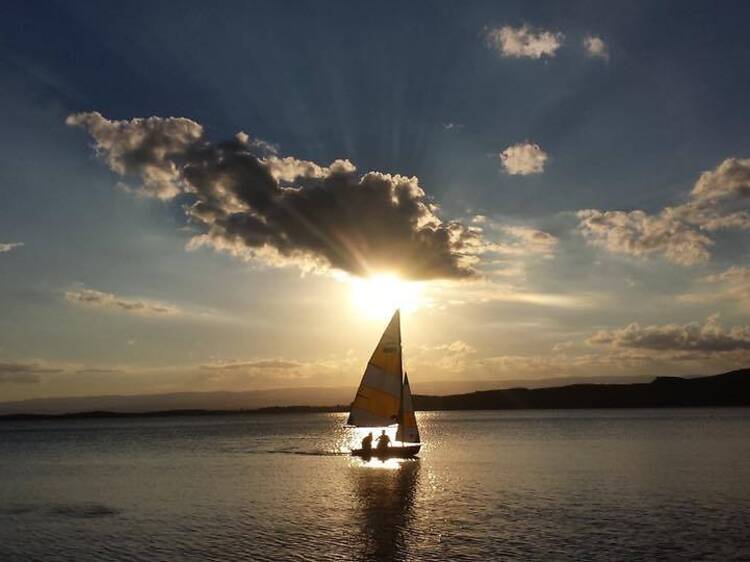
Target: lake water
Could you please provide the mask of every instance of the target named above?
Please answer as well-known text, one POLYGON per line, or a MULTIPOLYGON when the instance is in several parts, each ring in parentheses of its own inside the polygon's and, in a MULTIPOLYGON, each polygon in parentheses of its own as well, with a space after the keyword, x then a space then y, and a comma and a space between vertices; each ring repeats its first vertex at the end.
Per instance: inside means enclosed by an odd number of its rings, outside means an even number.
POLYGON ((61 560, 84 561, 121 560, 427 560, 750 560, 750 409, 697 409, 693 410, 617 410, 418 413, 424 445, 420 460, 365 464, 342 453, 352 438, 343 414, 241 416, 0 423, 0 561, 61 560))

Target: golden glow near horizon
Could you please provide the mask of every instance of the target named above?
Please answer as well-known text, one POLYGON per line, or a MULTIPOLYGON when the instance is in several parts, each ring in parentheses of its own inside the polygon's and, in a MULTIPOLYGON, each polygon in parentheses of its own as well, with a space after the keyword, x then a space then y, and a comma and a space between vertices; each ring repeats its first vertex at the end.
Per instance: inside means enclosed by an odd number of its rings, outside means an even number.
POLYGON ((349 277, 348 281, 351 291, 351 299, 356 308, 368 317, 375 318, 385 318, 390 316, 397 308, 405 312, 410 312, 415 310, 423 304, 422 300, 423 284, 416 282, 406 281, 393 274, 379 274, 365 278, 349 277))

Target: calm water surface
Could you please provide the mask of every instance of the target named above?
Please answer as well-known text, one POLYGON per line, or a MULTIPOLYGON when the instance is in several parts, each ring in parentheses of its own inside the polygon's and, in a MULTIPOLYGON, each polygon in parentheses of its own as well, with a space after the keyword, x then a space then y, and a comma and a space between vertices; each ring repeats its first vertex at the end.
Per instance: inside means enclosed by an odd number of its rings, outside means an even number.
POLYGON ((217 560, 623 560, 750 560, 750 409, 700 410, 462 412, 417 414, 425 444, 420 461, 364 464, 341 453, 352 439, 343 414, 97 420, 0 424, 0 561, 59 560, 217 560))

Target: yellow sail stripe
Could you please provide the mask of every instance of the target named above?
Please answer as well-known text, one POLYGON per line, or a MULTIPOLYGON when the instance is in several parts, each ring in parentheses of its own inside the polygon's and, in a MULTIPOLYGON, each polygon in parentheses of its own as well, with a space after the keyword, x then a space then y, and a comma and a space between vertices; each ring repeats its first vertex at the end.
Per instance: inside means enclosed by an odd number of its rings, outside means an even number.
POLYGON ((380 418, 379 425, 388 425, 395 422, 394 417, 398 415, 399 405, 399 397, 377 389, 366 387, 360 387, 351 408, 353 413, 361 412, 367 415, 367 419, 380 418))

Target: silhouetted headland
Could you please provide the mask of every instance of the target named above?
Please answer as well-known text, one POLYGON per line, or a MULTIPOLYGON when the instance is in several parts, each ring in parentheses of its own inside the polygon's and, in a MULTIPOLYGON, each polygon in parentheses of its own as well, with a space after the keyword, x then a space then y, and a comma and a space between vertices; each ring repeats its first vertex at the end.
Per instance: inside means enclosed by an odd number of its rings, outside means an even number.
POLYGON ((726 406, 750 406, 750 369, 743 369, 718 375, 692 378, 670 377, 658 377, 649 383, 623 384, 575 384, 566 386, 533 389, 519 388, 484 391, 448 396, 415 396, 417 409, 424 410, 566 409, 605 408, 711 407, 726 406))
MULTIPOLYGON (((712 376, 690 378, 674 377, 658 377, 649 383, 617 384, 575 384, 557 387, 537 388, 514 388, 441 396, 414 395, 416 409, 425 411, 460 410, 564 409, 611 408, 714 407, 731 407, 750 406, 750 369, 743 369, 712 376)), ((129 413, 125 412, 93 411, 59 414, 28 414, 20 413, 0 415, 0 421, 48 419, 68 419, 179 416, 310 413, 342 412, 348 410, 348 405, 330 406, 278 406, 239 410, 189 409, 129 413)))

